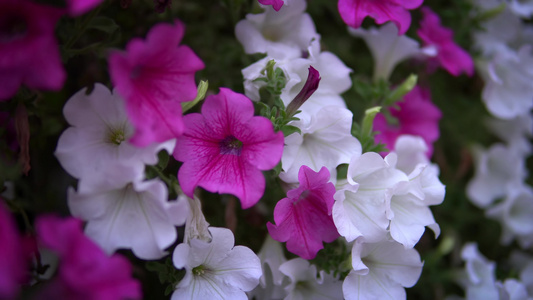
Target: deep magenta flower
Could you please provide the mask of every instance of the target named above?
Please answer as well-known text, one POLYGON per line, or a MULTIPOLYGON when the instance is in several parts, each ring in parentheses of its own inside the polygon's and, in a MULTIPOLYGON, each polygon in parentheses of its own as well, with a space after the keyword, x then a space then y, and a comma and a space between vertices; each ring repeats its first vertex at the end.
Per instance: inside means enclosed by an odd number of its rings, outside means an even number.
POLYGON ((435 47, 437 51, 437 56, 431 59, 454 76, 458 76, 464 71, 468 76, 472 76, 474 72, 474 64, 470 54, 456 44, 453 39, 453 31, 450 29, 442 26, 440 20, 439 16, 428 7, 422 7, 423 18, 420 23, 420 27, 417 31, 418 36, 422 39, 424 46, 435 47))
POLYGON ((0 101, 8 99, 15 95, 19 87, 23 84, 30 88, 49 90, 61 90, 66 77, 62 64, 58 46, 54 34, 55 25, 61 16, 63 12, 59 9, 38 4, 32 1, 22 0, 0 0, 0 101))
POLYGON ((177 174, 182 189, 185 194, 192 198, 195 187, 200 186, 211 192, 226 193, 233 194, 239 198, 243 208, 248 208, 257 203, 264 193, 265 185, 265 180, 261 170, 269 170, 276 166, 281 159, 284 143, 284 137, 282 132, 275 133, 271 121, 263 117, 255 116, 252 101, 245 96, 226 88, 220 88, 220 93, 216 95, 211 95, 206 98, 201 110, 201 114, 195 113, 184 116, 186 127, 184 134, 178 138, 173 157, 184 163, 177 174))
POLYGON ((331 175, 326 167, 322 167, 319 172, 315 172, 310 168, 304 165, 299 170, 298 178, 300 185, 298 188, 291 190, 287 193, 287 197, 278 202, 274 210, 274 220, 276 225, 269 222, 267 226, 269 233, 273 239, 282 242, 287 242, 287 249, 291 252, 305 259, 313 259, 319 250, 323 248, 323 241, 328 243, 334 241, 339 235, 334 223, 331 215, 334 202, 335 187, 329 180, 331 175))
POLYGON ((124 257, 118 254, 109 257, 95 243, 85 236, 82 230, 82 221, 74 218, 61 219, 55 216, 41 216, 36 221, 36 229, 39 240, 42 246, 55 252, 59 257, 58 273, 49 285, 38 295, 37 299, 62 299, 66 300, 77 299, 99 299, 106 300, 141 299, 141 287, 138 281, 131 277, 132 269, 130 262, 124 257))
POLYGON ((104 0, 66 0, 67 5, 67 9, 70 15, 72 16, 76 16, 81 15, 91 10, 100 4, 104 0))
POLYGON ((258 0, 258 2, 264 5, 272 5, 272 6, 275 11, 279 11, 284 4, 284 0, 258 0))
POLYGON ((29 257, 26 252, 22 242, 22 240, 17 230, 14 220, 3 203, 3 199, 0 198, 0 299, 15 299, 22 283, 28 279, 29 271, 29 257))
POLYGON ((128 115, 135 128, 135 132, 130 140, 132 144, 143 147, 155 142, 163 142, 181 135, 184 129, 183 125, 181 103, 193 100, 197 93, 197 89, 194 76, 195 72, 204 68, 204 64, 190 48, 180 44, 184 34, 184 26, 181 22, 176 20, 174 25, 168 24, 157 24, 149 32, 146 40, 136 38, 131 40, 126 47, 126 52, 115 51, 110 55, 109 60, 111 78, 119 93, 125 100, 128 115))
POLYGON ((422 4, 423 0, 338 0, 338 9, 342 18, 346 24, 354 28, 359 28, 366 17, 369 16, 374 19, 377 24, 382 24, 391 20, 398 28, 398 34, 401 35, 405 34, 409 27, 411 22, 411 14, 407 11, 417 8, 422 4))
POLYGON ((381 132, 375 136, 375 140, 386 145, 388 149, 392 150, 398 137, 406 134, 419 136, 423 138, 428 147, 427 157, 431 158, 433 151, 433 144, 439 137, 440 133, 438 123, 442 115, 441 110, 431 102, 431 95, 429 90, 417 86, 411 91, 405 95, 402 101, 396 103, 399 108, 390 107, 389 111, 391 116, 395 119, 396 123, 388 123, 384 115, 380 113, 376 115, 373 124, 374 131, 381 132))

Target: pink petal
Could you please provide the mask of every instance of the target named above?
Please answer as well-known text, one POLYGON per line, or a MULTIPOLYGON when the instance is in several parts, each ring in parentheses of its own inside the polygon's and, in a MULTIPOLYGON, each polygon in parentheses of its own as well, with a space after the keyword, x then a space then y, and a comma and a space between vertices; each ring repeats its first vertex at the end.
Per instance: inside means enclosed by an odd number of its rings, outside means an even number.
POLYGON ((272 5, 272 6, 275 11, 279 11, 284 4, 284 1, 282 0, 258 0, 258 2, 264 5, 272 5))

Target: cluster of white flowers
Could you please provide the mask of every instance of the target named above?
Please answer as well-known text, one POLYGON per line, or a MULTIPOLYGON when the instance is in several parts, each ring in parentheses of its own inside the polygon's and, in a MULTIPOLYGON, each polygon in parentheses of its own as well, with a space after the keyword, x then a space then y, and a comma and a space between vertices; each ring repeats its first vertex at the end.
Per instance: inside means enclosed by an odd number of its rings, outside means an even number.
POLYGON ((454 300, 465 299, 474 300, 478 299, 483 300, 499 300, 503 299, 512 300, 528 300, 533 299, 533 259, 521 253, 514 253, 510 263, 519 266, 519 279, 507 278, 503 282, 496 280, 496 263, 489 260, 479 252, 477 244, 473 243, 468 243, 462 249, 461 256, 465 263, 465 269, 460 271, 457 277, 460 285, 465 289, 466 293, 465 298, 454 296, 447 297, 448 300, 454 300))
POLYGON ((485 30, 475 34, 476 47, 482 52, 482 58, 477 62, 477 66, 485 82, 482 98, 488 110, 494 117, 486 124, 501 142, 494 144, 488 149, 475 147, 473 153, 475 158, 476 168, 475 177, 468 183, 467 193, 472 202, 477 206, 486 210, 486 215, 501 222, 503 229, 501 240, 503 244, 508 244, 516 238, 522 247, 527 248, 533 245, 533 221, 530 217, 533 210, 533 188, 524 182, 528 175, 525 163, 527 157, 531 155, 533 149, 529 141, 533 134, 533 116, 531 112, 533 105, 533 54, 533 27, 521 18, 531 18, 531 3, 520 1, 510 1, 506 7, 502 1, 478 1, 480 9, 485 11, 502 10, 498 15, 483 24, 485 30))

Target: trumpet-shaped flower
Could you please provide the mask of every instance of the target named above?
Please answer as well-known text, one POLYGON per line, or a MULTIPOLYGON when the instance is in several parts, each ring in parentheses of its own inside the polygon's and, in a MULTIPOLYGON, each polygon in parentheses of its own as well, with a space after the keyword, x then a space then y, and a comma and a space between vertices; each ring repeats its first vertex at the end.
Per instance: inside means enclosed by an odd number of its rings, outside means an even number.
POLYGON ((342 299, 342 282, 333 276, 322 271, 318 272, 316 266, 301 258, 296 258, 283 263, 279 268, 281 272, 287 276, 290 280, 289 284, 285 286, 285 290, 288 295, 283 299, 300 299, 319 300, 342 299))
POLYGON ((285 258, 282 244, 275 240, 268 234, 258 255, 262 265, 263 275, 261 276, 259 285, 252 291, 248 293, 249 298, 260 300, 281 299, 285 297, 286 293, 282 287, 285 282, 287 277, 279 270, 279 267, 288 260, 285 258))
POLYGON ((235 33, 236 37, 244 47, 245 52, 250 54, 257 53, 267 53, 269 57, 277 59, 301 57, 302 53, 306 51, 312 40, 318 40, 320 36, 316 32, 315 26, 310 16, 305 11, 307 4, 305 0, 294 0, 288 5, 286 4, 281 11, 277 12, 276 3, 281 2, 280 9, 283 4, 283 0, 265 0, 273 3, 273 9, 267 7, 264 13, 258 14, 250 14, 246 15, 246 19, 240 21, 235 28, 235 33))
POLYGON ((185 243, 181 243, 175 248, 172 259, 175 267, 180 269, 185 268, 186 274, 176 287, 171 300, 186 299, 196 300, 210 299, 216 300, 232 299, 243 300, 247 299, 245 292, 250 291, 256 287, 262 274, 260 261, 253 251, 243 246, 234 246, 234 240, 233 233, 227 228, 209 227, 212 238, 210 242, 198 239, 192 239, 185 243))
POLYGON ((319 171, 321 167, 326 167, 330 173, 334 172, 337 166, 343 163, 348 163, 352 157, 361 155, 362 150, 360 142, 356 138, 351 135, 352 117, 352 113, 345 108, 333 106, 329 106, 323 108, 313 115, 309 121, 303 120, 290 123, 300 129, 301 133, 294 133, 288 136, 285 141, 286 145, 284 149, 282 160, 282 167, 284 171, 280 174, 280 178, 287 182, 293 183, 298 181, 298 173, 302 165, 305 165, 315 171, 319 171))
POLYGON ((136 147, 128 141, 135 131, 127 116, 123 101, 116 93, 111 93, 104 85, 97 83, 89 96, 86 89, 81 90, 70 98, 65 105, 63 111, 66 120, 72 126, 63 132, 59 139, 55 154, 64 169, 72 176, 79 179, 78 192, 89 193, 94 192, 94 185, 101 181, 102 173, 119 165, 127 165, 132 167, 132 172, 143 175, 145 164, 153 165, 157 163, 157 153, 163 149, 171 153, 174 148, 175 140, 170 140, 163 143, 155 143, 143 148, 136 147))
POLYGON ((371 52, 374 62, 374 78, 388 80, 397 64, 407 59, 420 55, 422 51, 418 42, 404 35, 398 35, 398 29, 391 22, 378 28, 371 28, 367 30, 360 28, 349 28, 349 31, 352 36, 363 38, 371 52))
POLYGON ((353 269, 346 278, 342 287, 345 299, 389 299, 393 300, 402 299, 406 299, 406 295, 404 287, 411 287, 415 285, 421 275, 423 263, 420 261, 420 257, 416 249, 406 249, 400 244, 393 241, 384 241, 377 243, 365 243, 363 237, 355 241, 352 250, 352 263, 353 269))
POLYGON ((95 185, 95 191, 87 193, 77 193, 71 188, 68 193, 68 205, 73 215, 87 221, 86 234, 102 247, 108 253, 112 253, 118 249, 123 248, 131 249, 136 256, 143 259, 159 259, 167 253, 163 251, 177 239, 177 231, 175 227, 185 224, 188 214, 188 206, 184 198, 179 201, 167 201, 168 192, 164 183, 157 179, 142 181, 142 177, 137 177, 130 166, 118 166, 101 174, 104 179, 95 185))
POLYGON ((41 245, 55 252, 61 258, 57 276, 42 290, 36 299, 105 299, 109 300, 132 299, 141 299, 141 287, 138 281, 132 278, 132 266, 126 258, 117 254, 109 257, 93 242, 82 233, 82 222, 74 218, 63 219, 53 216, 41 216, 36 221, 35 227, 41 245))
POLYGON ((402 135, 414 135, 422 137, 426 143, 428 147, 426 155, 431 158, 433 151, 433 144, 439 137, 440 133, 438 123, 442 115, 441 110, 431 102, 430 90, 417 86, 411 91, 405 95, 402 101, 397 102, 398 108, 393 107, 389 108, 389 114, 397 121, 389 123, 384 114, 380 113, 376 115, 373 125, 375 131, 379 132, 375 137, 376 141, 385 144, 388 149, 393 149, 397 139, 402 135))
POLYGON ((201 114, 197 113, 189 114, 184 117, 186 128, 185 133, 178 138, 174 156, 178 160, 184 162, 178 173, 178 177, 183 193, 193 198, 194 190, 198 185, 211 192, 228 193, 237 196, 240 200, 243 208, 248 208, 256 204, 263 195, 265 187, 265 180, 261 170, 268 170, 276 166, 281 157, 284 143, 284 137, 282 132, 274 132, 272 122, 266 118, 253 115, 254 109, 251 100, 245 96, 221 87, 219 95, 212 95, 207 97, 202 107, 201 114))
POLYGON ((31 88, 53 90, 60 90, 66 78, 66 74, 63 68, 57 42, 54 36, 55 25, 63 13, 60 9, 46 6, 27 0, 2 0, 0 6, 0 101, 6 100, 15 95, 19 87, 23 84, 31 88))
POLYGON ((429 7, 423 7, 422 9, 423 17, 420 28, 417 33, 424 43, 424 46, 430 46, 435 47, 437 51, 437 55, 434 59, 445 69, 454 76, 458 76, 463 72, 472 77, 474 70, 474 63, 470 55, 463 49, 458 46, 453 40, 453 33, 451 29, 441 26, 440 19, 429 7))
POLYGON ((366 17, 369 16, 375 20, 377 24, 382 24, 389 21, 393 22, 398 28, 398 34, 402 35, 405 34, 409 27, 411 22, 411 14, 407 11, 419 7, 423 2, 423 0, 342 0, 338 0, 338 9, 341 16, 345 23, 350 26, 355 28, 359 28, 366 17))
POLYGON ((287 249, 291 252, 305 259, 313 259, 319 250, 323 248, 322 242, 332 242, 339 236, 332 219, 331 214, 334 198, 335 189, 334 185, 330 182, 330 174, 326 167, 322 167, 319 172, 315 172, 310 168, 304 165, 300 168, 298 176, 300 184, 298 188, 291 190, 287 193, 287 197, 278 202, 274 210, 274 218, 276 225, 269 222, 267 225, 268 230, 273 239, 283 242, 287 242, 287 249))
POLYGON ((132 40, 127 44, 125 53, 116 51, 110 55, 109 60, 111 78, 121 96, 125 99, 128 116, 135 128, 135 133, 129 140, 134 145, 143 147, 155 142, 163 142, 181 135, 184 129, 181 115, 182 113, 181 102, 192 101, 197 94, 197 90, 194 78, 195 72, 204 68, 204 64, 189 47, 180 44, 184 34, 184 25, 179 21, 175 21, 175 24, 158 24, 150 30, 145 41, 137 38, 132 40))

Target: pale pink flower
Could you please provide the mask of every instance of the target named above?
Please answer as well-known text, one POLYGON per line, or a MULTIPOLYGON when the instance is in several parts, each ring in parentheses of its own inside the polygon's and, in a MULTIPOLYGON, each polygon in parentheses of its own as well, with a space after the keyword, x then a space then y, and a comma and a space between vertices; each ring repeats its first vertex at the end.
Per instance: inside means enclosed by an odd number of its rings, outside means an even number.
POLYGON ((146 40, 136 38, 130 41, 126 47, 126 52, 115 51, 110 55, 109 60, 111 78, 119 93, 126 100, 127 113, 135 128, 135 133, 129 141, 133 144, 139 146, 146 146, 154 142, 163 142, 183 134, 184 127, 181 115, 182 113, 181 102, 191 101, 195 98, 197 91, 195 80, 195 72, 204 68, 204 64, 189 47, 180 44, 184 34, 184 24, 177 20, 174 25, 168 24, 159 24, 153 27, 148 34, 146 40))
POLYGON ((272 6, 275 11, 279 11, 284 4, 284 0, 258 0, 258 2, 264 5, 272 5, 272 6))
POLYGON ((26 276, 30 272, 27 272, 28 262, 26 252, 22 244, 22 240, 17 230, 16 225, 14 220, 3 203, 3 199, 0 198, 0 299, 14 299, 18 292, 21 284, 27 279, 26 276))
POLYGON ((58 269, 58 273, 51 283, 45 287, 36 299, 63 299, 67 300, 76 299, 99 299, 104 300, 141 299, 141 287, 138 281, 131 277, 132 269, 130 262, 124 257, 117 254, 109 257, 93 242, 83 234, 81 220, 73 218, 62 219, 55 216, 42 216, 37 219, 35 224, 37 233, 41 246, 48 248, 56 253, 59 257, 60 264, 58 269))
POLYGON ((313 259, 319 250, 323 248, 323 241, 328 243, 333 241, 339 236, 331 215, 334 202, 335 187, 330 181, 330 174, 326 167, 322 167, 319 172, 315 172, 310 168, 304 165, 300 168, 298 176, 300 184, 298 188, 291 190, 287 193, 287 197, 279 201, 276 205, 274 212, 274 218, 276 225, 269 222, 267 225, 268 230, 273 239, 283 242, 287 242, 287 249, 291 252, 305 259, 313 259))
POLYGON ((1 0, 0 5, 0 101, 8 99, 15 95, 19 87, 23 84, 30 88, 52 90, 61 90, 67 74, 63 68, 57 42, 54 36, 55 25, 63 13, 61 9, 45 6, 26 0, 1 0))
POLYGON ((376 142, 384 143, 388 149, 394 149, 395 142, 399 136, 407 134, 419 136, 423 138, 428 147, 427 156, 431 157, 433 150, 433 144, 439 137, 440 133, 438 123, 442 115, 441 110, 431 102, 430 90, 416 86, 412 91, 405 95, 402 101, 396 103, 399 108, 389 107, 390 115, 396 119, 397 124, 389 124, 384 115, 380 113, 375 117, 373 125, 375 131, 380 132, 375 137, 376 142))
POLYGON ((201 114, 195 113, 184 116, 186 127, 184 134, 178 137, 174 155, 177 160, 184 162, 179 171, 178 177, 183 193, 193 198, 194 190, 198 185, 211 192, 226 193, 233 194, 239 198, 243 208, 248 208, 257 203, 264 193, 265 185, 265 180, 261 171, 272 169, 280 161, 284 144, 284 137, 282 132, 274 132, 272 123, 267 118, 255 116, 252 101, 245 96, 222 87, 218 95, 212 95, 207 97, 202 107, 201 114))
POLYGON ((405 34, 409 27, 411 22, 411 14, 407 11, 417 8, 422 4, 423 0, 338 0, 338 9, 341 16, 345 23, 350 26, 355 28, 359 28, 366 17, 369 16, 375 20, 377 24, 382 24, 391 20, 398 28, 398 34, 401 35, 405 34))
POLYGON ((420 29, 417 30, 417 34, 422 40, 425 47, 435 47, 437 51, 437 56, 429 60, 434 60, 441 66, 454 76, 458 76, 463 72, 472 77, 474 70, 474 64, 470 54, 456 44, 453 39, 453 31, 450 29, 442 26, 440 20, 439 16, 428 7, 423 7, 421 10, 423 14, 423 18, 420 23, 420 29))

